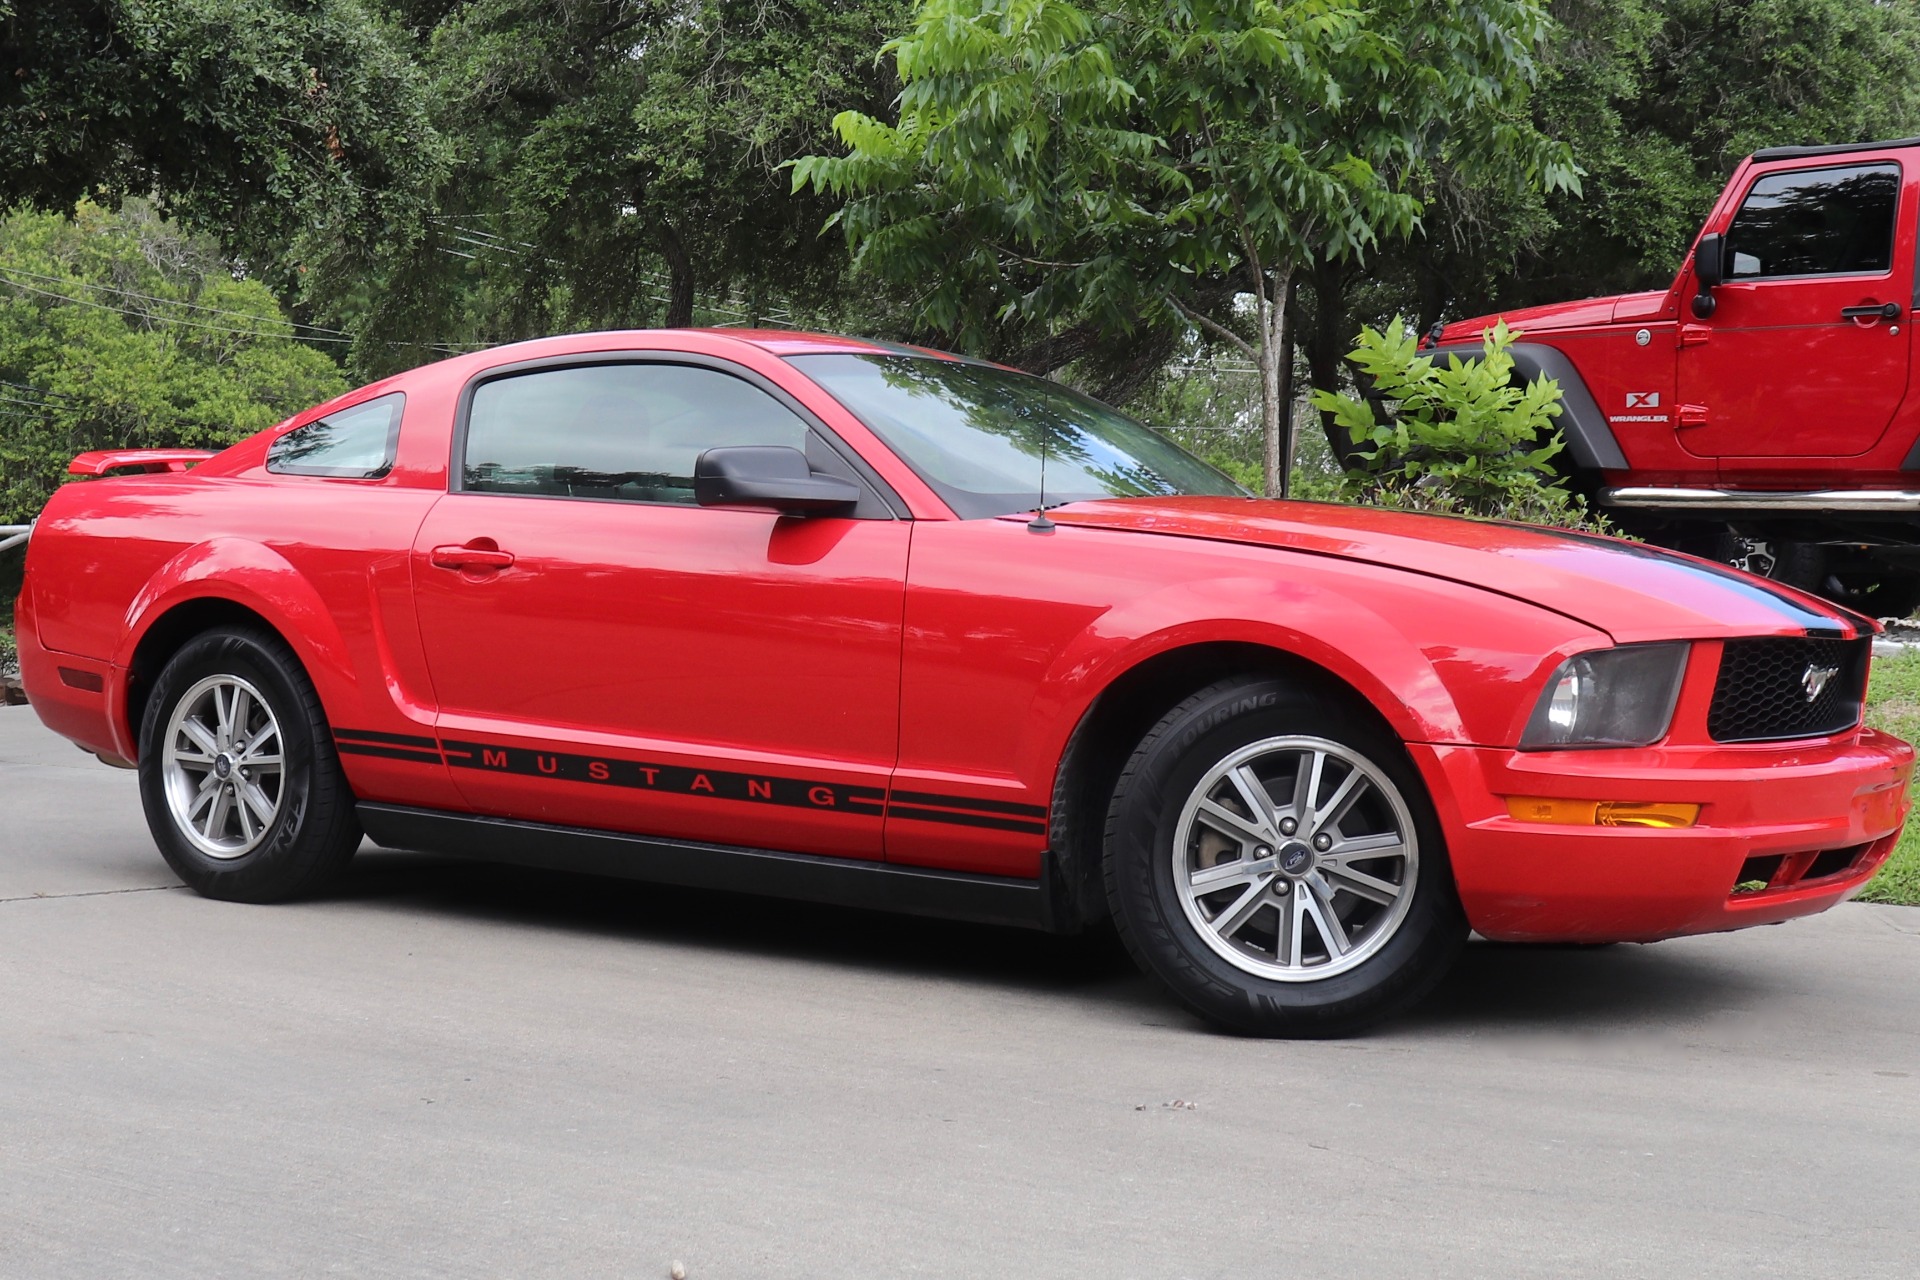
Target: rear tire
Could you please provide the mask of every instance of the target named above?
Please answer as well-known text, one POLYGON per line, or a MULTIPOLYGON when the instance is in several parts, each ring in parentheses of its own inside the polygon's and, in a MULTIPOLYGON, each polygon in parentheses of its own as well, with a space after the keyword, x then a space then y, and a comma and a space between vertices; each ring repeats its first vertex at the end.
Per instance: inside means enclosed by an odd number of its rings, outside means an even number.
POLYGON ((209 898, 265 904, 315 893, 341 872, 357 848, 362 835, 317 694, 295 656, 271 633, 238 626, 213 629, 192 639, 169 660, 156 681, 141 723, 139 777, 148 825, 165 860, 187 885, 209 898))
POLYGON ((1200 1016, 1239 1033, 1289 1037, 1342 1036, 1407 1008, 1439 982, 1464 945, 1467 932, 1433 806, 1401 745, 1365 715, 1287 679, 1237 677, 1217 683, 1180 703, 1147 734, 1122 773, 1108 815, 1105 864, 1109 899, 1121 936, 1136 960, 1200 1016))

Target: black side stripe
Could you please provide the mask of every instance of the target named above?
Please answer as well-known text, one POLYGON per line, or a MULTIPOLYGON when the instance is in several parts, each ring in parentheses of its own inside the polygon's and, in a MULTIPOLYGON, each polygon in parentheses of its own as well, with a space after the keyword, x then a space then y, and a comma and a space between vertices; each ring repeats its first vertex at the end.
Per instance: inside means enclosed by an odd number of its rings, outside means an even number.
POLYGON ((888 817, 1004 830, 1043 836, 1047 834, 1047 824, 1040 821, 918 807, 889 803, 887 810, 888 817))
POLYGON ((335 740, 350 739, 362 742, 424 749, 438 753, 439 745, 433 737, 349 729, 334 729, 335 740))
POLYGON ((438 750, 431 748, 413 748, 393 747, 336 739, 335 746, 338 753, 438 764, 442 760, 438 750))
POLYGON ((895 791, 890 796, 885 789, 708 768, 658 764, 591 755, 349 729, 335 729, 335 746, 340 753, 437 764, 480 772, 495 772, 682 795, 705 795, 717 799, 844 812, 1016 832, 1045 837, 1049 812, 1042 806, 916 791, 895 791))
POLYGON ((683 795, 706 795, 714 798, 813 809, 840 809, 880 816, 886 798, 883 789, 706 768, 658 764, 607 757, 447 740, 444 744, 447 763, 455 768, 514 774, 683 795))
POLYGON ((908 791, 893 790, 890 797, 895 804, 926 805, 944 808, 975 810, 983 812, 1007 814, 1043 820, 1048 815, 1045 807, 1004 801, 908 791))

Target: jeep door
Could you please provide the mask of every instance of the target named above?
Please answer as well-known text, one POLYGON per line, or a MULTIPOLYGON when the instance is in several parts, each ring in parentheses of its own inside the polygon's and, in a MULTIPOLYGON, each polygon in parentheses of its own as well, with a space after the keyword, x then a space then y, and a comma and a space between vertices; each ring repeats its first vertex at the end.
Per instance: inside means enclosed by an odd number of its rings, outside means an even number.
POLYGON ((896 753, 903 592, 909 532, 876 488, 793 399, 753 373, 702 356, 579 356, 486 372, 463 392, 455 424, 450 491, 435 504, 416 538, 413 559, 418 611, 451 770, 474 811, 511 818, 820 854, 880 857, 885 787, 896 753), (805 450, 814 466, 861 482, 868 494, 849 514, 803 518, 694 504, 694 459, 710 446, 781 444, 805 450))
POLYGON ((1891 156, 1867 160, 1756 167, 1725 230, 1726 281, 1713 290, 1716 307, 1711 317, 1683 324, 1678 366, 1679 432, 1682 444, 1697 456, 1744 459, 1859 455, 1878 442, 1905 394, 1908 376, 1910 306, 1914 289, 1913 236, 1895 234, 1911 196, 1899 161, 1891 156))

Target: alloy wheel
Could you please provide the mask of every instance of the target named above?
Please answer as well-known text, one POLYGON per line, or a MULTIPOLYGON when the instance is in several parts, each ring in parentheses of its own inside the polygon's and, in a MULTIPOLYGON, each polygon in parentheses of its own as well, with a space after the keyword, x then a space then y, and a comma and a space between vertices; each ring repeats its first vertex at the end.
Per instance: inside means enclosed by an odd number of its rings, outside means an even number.
POLYGON ((237 860, 257 848, 280 814, 284 778, 283 745, 279 723, 256 687, 238 676, 218 673, 198 681, 179 699, 164 731, 162 743, 162 778, 169 809, 179 831, 195 848, 213 859, 237 860))
POLYGON ((1172 851, 1173 881, 1183 912, 1207 946, 1239 969, 1263 978, 1293 982, 1320 980, 1353 969, 1384 948, 1408 913, 1418 879, 1418 842, 1408 805, 1387 775, 1353 749, 1327 739, 1291 735, 1253 742, 1231 753, 1205 773, 1190 793, 1175 830, 1172 851))

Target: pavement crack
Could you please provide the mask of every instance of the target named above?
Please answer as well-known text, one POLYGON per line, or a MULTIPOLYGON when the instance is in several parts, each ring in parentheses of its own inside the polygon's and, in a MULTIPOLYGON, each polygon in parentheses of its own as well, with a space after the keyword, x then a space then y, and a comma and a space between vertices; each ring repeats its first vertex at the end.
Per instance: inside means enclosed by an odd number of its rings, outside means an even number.
POLYGON ((170 890, 185 887, 180 885, 163 885, 62 893, 38 893, 13 897, 0 898, 0 904, 31 901, 151 892, 170 890))

